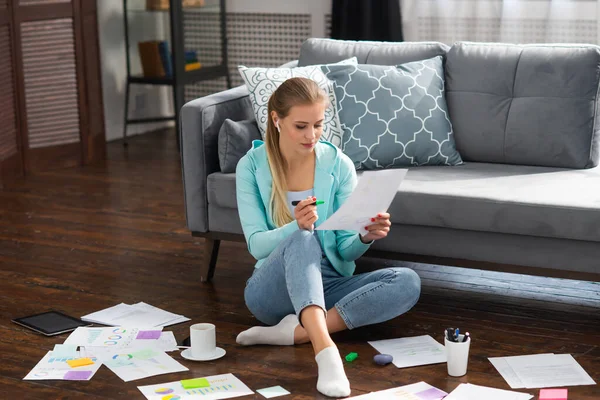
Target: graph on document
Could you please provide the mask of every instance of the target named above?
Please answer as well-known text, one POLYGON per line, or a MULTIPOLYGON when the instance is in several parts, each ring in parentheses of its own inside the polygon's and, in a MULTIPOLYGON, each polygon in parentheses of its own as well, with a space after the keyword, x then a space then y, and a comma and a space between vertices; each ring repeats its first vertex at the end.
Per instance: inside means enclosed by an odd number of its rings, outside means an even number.
POLYGON ((207 388, 201 388, 189 390, 186 390, 186 394, 191 395, 207 395, 212 394, 216 392, 224 392, 229 391, 234 389, 234 387, 230 384, 225 384, 227 385, 217 386, 211 386, 207 388))

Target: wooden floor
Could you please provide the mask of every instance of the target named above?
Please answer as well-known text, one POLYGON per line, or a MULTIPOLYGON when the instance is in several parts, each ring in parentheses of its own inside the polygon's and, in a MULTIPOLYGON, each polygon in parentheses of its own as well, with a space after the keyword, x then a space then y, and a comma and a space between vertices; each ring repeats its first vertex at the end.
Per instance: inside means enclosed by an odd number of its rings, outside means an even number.
MULTIPOLYGON (((201 285, 197 268, 202 259, 202 239, 192 238, 185 226, 180 166, 172 132, 162 132, 133 138, 126 152, 119 143, 109 143, 108 160, 104 165, 49 172, 22 180, 0 194, 0 399, 122 399, 143 398, 136 386, 231 372, 254 390, 279 384, 293 393, 285 398, 305 399, 322 398, 316 391, 316 369, 309 345, 294 347, 241 347, 235 344, 235 334, 257 323, 243 303, 243 287, 253 268, 253 260, 242 243, 223 243, 213 283, 201 285), (190 323, 209 322, 216 323, 218 345, 228 351, 224 359, 203 363, 188 362, 176 353, 170 353, 191 371, 125 383, 103 366, 90 382, 42 381, 21 380, 54 344, 61 343, 67 336, 47 338, 11 323, 10 319, 55 308, 77 317, 121 302, 130 303, 141 301, 190 317, 193 321, 168 328, 180 340, 186 337, 190 323)), ((354 395, 422 381, 449 392, 462 382, 510 389, 486 357, 505 356, 551 352, 572 354, 596 382, 600 382, 600 316, 598 284, 412 264, 422 277, 424 285, 421 299, 412 311, 390 322, 333 336, 343 356, 354 350, 360 358, 345 367, 354 395), (441 341, 444 327, 459 326, 473 335, 468 375, 459 379, 447 376, 445 363, 399 370, 392 365, 380 368, 371 362, 375 352, 366 341, 428 334, 441 341)), ((569 387, 569 400, 600 400, 600 386, 569 387)), ((375 269, 385 262, 371 259, 359 262, 359 271, 375 269)), ((538 390, 525 390, 537 399, 538 390)))

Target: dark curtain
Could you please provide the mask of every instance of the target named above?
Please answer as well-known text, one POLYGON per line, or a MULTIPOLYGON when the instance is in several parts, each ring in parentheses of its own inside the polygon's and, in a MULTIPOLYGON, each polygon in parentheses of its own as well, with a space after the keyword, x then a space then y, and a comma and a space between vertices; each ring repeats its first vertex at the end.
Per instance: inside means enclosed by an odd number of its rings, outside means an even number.
POLYGON ((400 6, 400 0, 332 0, 332 27, 331 38, 335 39, 350 40, 392 41, 396 42, 403 41, 400 6))

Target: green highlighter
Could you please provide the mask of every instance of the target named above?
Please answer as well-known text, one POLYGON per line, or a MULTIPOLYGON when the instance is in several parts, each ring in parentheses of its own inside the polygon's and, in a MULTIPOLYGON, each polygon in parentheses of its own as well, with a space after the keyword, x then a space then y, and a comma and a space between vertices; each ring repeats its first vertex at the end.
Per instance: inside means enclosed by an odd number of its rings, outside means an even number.
POLYGON ((180 381, 184 389, 192 389, 199 388, 208 387, 211 385, 210 384, 206 378, 197 378, 193 379, 183 380, 180 381))

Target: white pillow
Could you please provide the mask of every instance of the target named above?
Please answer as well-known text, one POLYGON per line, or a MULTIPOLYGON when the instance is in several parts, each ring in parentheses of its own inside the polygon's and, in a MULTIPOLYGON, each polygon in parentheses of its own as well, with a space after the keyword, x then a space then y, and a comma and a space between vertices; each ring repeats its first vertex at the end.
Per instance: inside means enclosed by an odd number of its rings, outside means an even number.
MULTIPOLYGON (((287 68, 251 68, 244 66, 238 66, 239 71, 250 94, 250 98, 258 127, 263 139, 265 138, 268 116, 268 101, 273 92, 286 80, 293 77, 304 77, 314 80, 329 96, 329 105, 325 111, 322 139, 326 140, 339 147, 341 146, 342 130, 338 115, 335 94, 332 83, 321 70, 321 65, 312 65, 303 67, 287 68)), ((342 64, 358 65, 357 58, 353 57, 331 65, 342 64)))

